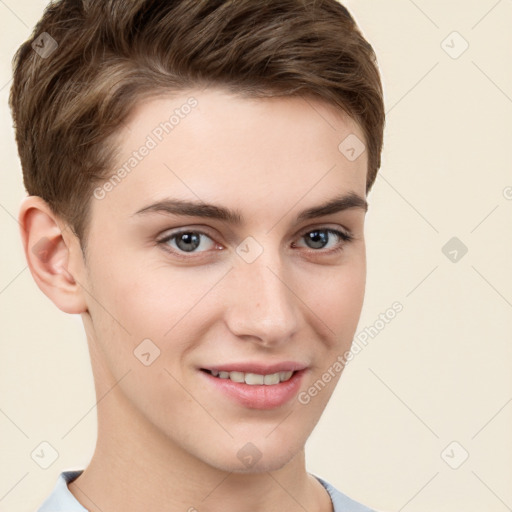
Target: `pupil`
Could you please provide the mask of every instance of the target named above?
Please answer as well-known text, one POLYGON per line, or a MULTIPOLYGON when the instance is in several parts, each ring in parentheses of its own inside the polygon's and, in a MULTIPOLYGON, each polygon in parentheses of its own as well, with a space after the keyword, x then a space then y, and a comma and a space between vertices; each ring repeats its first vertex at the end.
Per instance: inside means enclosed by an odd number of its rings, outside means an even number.
POLYGON ((176 243, 179 248, 184 251, 189 252, 193 251, 199 246, 200 240, 200 236, 196 233, 192 233, 181 233, 177 238, 176 243), (186 244, 192 244, 192 248, 191 246, 186 244))
POLYGON ((313 242, 313 248, 322 248, 327 242, 326 237, 327 233, 323 231, 313 231, 311 232, 310 232, 308 237, 311 242, 313 242))

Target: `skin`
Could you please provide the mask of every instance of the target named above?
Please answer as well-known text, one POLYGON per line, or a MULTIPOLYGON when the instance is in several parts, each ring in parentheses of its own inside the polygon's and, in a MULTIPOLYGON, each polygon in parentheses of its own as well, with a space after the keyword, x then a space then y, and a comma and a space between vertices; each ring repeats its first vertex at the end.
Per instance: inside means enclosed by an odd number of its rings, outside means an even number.
POLYGON ((205 89, 158 97, 139 103, 120 132, 117 165, 123 164, 167 114, 194 96, 199 104, 132 171, 101 200, 92 197, 85 260, 79 242, 65 222, 51 211, 42 199, 32 196, 25 199, 20 212, 22 236, 30 270, 40 288, 64 312, 81 314, 86 331, 98 401, 98 440, 90 466, 68 487, 77 500, 90 511, 206 511, 332 511, 331 500, 322 485, 305 470, 304 445, 334 390, 340 371, 306 406, 295 398, 275 409, 261 410, 241 406, 205 383, 199 367, 235 361, 298 361, 308 366, 299 391, 307 390, 351 345, 363 304, 366 274, 364 231, 365 208, 353 208, 297 223, 298 212, 350 192, 365 198, 367 154, 350 162, 337 147, 351 133, 365 141, 360 127, 340 110, 324 102, 297 97, 249 99, 231 95, 221 89, 205 89), (159 212, 136 215, 136 211, 165 198, 199 200, 238 210, 244 220, 238 227, 217 219, 173 215, 159 212), (181 251, 182 259, 170 251, 181 252, 177 242, 157 243, 164 235, 182 228, 206 232, 194 253, 181 251), (316 228, 349 231, 354 238, 349 243, 326 233, 324 248, 308 244, 306 235, 316 228), (146 367, 132 353, 144 339, 150 339, 160 349, 160 356, 146 367), (236 248, 251 235, 264 250, 251 264, 237 255, 236 248), (236 453, 250 441, 262 455, 251 468, 243 466, 236 453), (44 246, 44 257, 32 248, 44 246), (343 246, 340 252, 328 254, 330 249, 343 246))

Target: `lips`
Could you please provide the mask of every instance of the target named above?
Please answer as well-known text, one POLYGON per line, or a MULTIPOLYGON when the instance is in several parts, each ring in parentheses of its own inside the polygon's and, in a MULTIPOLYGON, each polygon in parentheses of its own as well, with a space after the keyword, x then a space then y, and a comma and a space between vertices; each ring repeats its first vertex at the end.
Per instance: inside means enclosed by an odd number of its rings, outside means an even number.
POLYGON ((291 400, 298 392, 304 374, 307 368, 304 364, 291 361, 272 364, 248 363, 238 363, 217 365, 206 368, 201 368, 201 373, 212 388, 242 406, 253 409, 270 409, 282 406, 291 400))

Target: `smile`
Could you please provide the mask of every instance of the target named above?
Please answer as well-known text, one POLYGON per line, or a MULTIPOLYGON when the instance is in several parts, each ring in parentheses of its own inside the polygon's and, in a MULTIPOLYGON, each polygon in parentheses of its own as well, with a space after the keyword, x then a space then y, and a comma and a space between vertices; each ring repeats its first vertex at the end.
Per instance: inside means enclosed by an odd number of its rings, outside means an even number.
POLYGON ((201 368, 199 374, 204 376, 206 386, 215 394, 219 393, 230 401, 248 409, 272 409, 281 407, 292 402, 300 390, 301 383, 307 370, 302 364, 280 364, 271 366, 250 364, 242 365, 230 364, 220 368, 201 368))

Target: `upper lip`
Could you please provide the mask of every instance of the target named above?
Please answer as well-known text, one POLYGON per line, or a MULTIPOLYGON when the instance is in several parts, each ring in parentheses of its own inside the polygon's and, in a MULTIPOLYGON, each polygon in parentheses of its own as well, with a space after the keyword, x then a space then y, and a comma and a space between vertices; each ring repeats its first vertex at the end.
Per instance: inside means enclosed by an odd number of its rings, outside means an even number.
POLYGON ((251 362, 228 363, 216 365, 211 365, 200 368, 211 371, 224 371, 229 372, 236 371, 244 373, 251 373, 263 375, 268 375, 280 372, 289 371, 299 371, 305 369, 307 366, 301 363, 292 361, 284 361, 270 364, 251 362))

